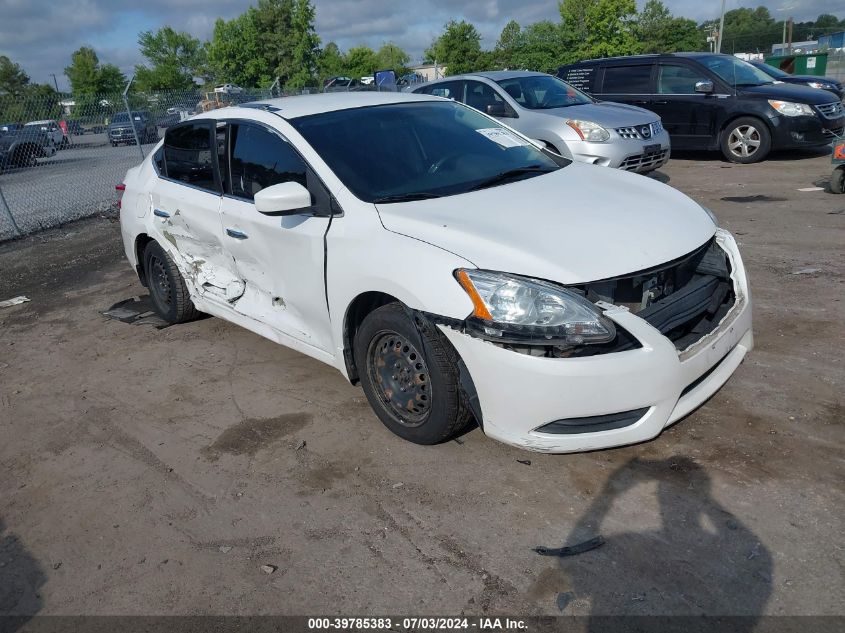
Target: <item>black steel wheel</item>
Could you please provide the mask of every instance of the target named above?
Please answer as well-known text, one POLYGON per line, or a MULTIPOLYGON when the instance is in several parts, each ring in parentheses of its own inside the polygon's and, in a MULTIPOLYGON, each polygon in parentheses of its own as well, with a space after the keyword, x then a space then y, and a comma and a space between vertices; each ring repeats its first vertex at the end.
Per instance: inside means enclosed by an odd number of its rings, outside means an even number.
POLYGON ((153 241, 146 245, 144 252, 144 268, 146 279, 153 305, 157 314, 167 321, 172 324, 185 322, 197 318, 198 312, 190 298, 188 289, 182 276, 170 255, 157 243, 157 242, 153 241))
POLYGON ((364 392, 373 410, 385 426, 398 436, 418 444, 435 444, 448 439, 461 430, 469 421, 470 413, 460 386, 457 354, 445 338, 434 328, 418 327, 400 303, 392 303, 377 308, 366 316, 355 334, 354 355, 364 392))

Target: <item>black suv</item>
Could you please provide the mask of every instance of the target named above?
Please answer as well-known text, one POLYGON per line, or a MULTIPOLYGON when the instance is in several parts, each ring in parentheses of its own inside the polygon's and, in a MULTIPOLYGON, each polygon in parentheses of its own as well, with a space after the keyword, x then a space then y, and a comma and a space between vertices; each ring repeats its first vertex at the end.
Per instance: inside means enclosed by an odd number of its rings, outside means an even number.
POLYGON ((586 61, 559 68, 558 76, 574 86, 602 100, 628 103, 649 109, 658 114, 671 137, 673 150, 720 150, 730 162, 749 163, 763 160, 772 149, 800 148, 826 145, 843 132, 845 113, 841 102, 829 92, 806 87, 779 83, 755 67, 733 56, 708 53, 677 53, 609 58, 586 61))
MULTIPOLYGON (((136 142, 132 123, 127 112, 117 112, 108 127, 108 137, 113 147, 121 143, 132 144, 136 142)), ((132 117, 140 144, 158 142, 157 128, 148 111, 132 111, 132 117)))

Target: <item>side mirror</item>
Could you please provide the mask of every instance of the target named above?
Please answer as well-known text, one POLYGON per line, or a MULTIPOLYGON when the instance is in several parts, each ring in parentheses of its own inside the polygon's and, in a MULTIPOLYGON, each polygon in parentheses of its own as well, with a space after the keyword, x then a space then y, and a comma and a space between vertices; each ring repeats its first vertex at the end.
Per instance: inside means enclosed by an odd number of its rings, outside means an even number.
POLYGON ((510 115, 506 106, 504 103, 494 103, 486 106, 486 113, 491 116, 496 117, 509 117, 510 115))
POLYGON ((296 182, 286 182, 270 186, 257 192, 254 197, 254 202, 257 210, 264 214, 287 215, 294 215, 312 205, 311 193, 303 186, 296 182))
POLYGON ((714 92, 715 87, 713 81, 709 80, 697 81, 693 89, 697 93, 704 93, 708 94, 714 92))

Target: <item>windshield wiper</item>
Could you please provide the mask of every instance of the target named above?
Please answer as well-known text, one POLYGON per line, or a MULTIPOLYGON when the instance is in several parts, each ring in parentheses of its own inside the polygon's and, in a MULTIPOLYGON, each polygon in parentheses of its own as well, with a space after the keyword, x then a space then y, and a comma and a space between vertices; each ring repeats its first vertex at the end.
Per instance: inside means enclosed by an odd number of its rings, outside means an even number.
POLYGON ((380 197, 373 200, 373 203, 396 203, 430 199, 442 197, 441 195, 429 192, 414 192, 416 193, 411 193, 392 195, 380 197))
POLYGON ((469 191, 474 191, 494 186, 505 182, 519 176, 531 173, 547 173, 555 170, 551 169, 545 169, 538 165, 531 165, 524 167, 508 170, 495 175, 472 187, 469 191))

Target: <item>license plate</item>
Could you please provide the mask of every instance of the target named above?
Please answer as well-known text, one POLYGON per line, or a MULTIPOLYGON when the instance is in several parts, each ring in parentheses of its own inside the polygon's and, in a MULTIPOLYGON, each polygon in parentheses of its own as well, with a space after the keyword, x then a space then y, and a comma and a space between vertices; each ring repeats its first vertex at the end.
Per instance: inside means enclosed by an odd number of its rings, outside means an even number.
POLYGON ((644 146, 644 154, 648 155, 653 154, 659 153, 661 150, 661 144, 652 144, 644 146))

